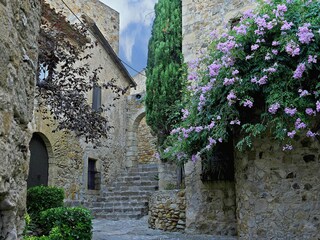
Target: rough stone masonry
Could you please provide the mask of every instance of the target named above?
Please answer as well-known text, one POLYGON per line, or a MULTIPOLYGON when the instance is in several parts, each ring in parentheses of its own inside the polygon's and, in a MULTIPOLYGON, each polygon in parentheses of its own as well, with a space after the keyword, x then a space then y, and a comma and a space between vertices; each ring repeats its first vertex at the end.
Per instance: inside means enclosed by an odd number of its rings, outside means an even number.
POLYGON ((10 240, 17 239, 23 230, 24 222, 26 190, 26 181, 29 165, 29 155, 28 146, 31 135, 27 130, 27 125, 32 116, 34 97, 34 91, 36 75, 38 50, 37 43, 37 38, 39 30, 40 12, 40 1, 36 0, 0 0, 0 91, 0 188, 0 239, 10 240))

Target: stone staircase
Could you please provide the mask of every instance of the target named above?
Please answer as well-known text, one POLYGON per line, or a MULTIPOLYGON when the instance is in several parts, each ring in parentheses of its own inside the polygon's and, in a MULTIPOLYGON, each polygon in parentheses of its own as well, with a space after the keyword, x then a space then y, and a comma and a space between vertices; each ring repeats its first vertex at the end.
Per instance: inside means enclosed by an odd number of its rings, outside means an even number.
POLYGON ((92 212, 93 216, 96 218, 102 218, 111 220, 130 219, 138 219, 148 214, 148 198, 154 191, 158 190, 158 168, 156 164, 141 164, 136 166, 132 167, 125 171, 112 183, 98 200, 99 201, 93 203, 88 206, 92 212))

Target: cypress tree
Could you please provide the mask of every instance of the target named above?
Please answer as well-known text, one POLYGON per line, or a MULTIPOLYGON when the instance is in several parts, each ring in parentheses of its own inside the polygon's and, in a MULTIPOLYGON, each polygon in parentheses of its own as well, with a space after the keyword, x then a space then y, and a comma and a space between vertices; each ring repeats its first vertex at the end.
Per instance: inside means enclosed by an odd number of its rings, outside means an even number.
POLYGON ((158 137, 158 144, 161 145, 169 134, 174 125, 180 118, 179 104, 181 97, 183 70, 182 66, 183 62, 182 49, 182 5, 181 0, 159 0, 155 7, 155 19, 153 25, 152 32, 148 47, 148 55, 146 75, 147 76, 146 85, 146 119, 148 124, 158 137))

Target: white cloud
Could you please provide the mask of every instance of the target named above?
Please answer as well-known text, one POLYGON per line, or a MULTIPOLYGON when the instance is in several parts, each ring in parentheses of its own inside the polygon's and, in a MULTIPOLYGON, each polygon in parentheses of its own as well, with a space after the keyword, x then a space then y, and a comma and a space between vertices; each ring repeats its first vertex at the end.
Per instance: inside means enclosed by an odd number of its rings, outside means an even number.
POLYGON ((114 9, 120 13, 120 31, 122 32, 126 30, 130 23, 137 23, 141 24, 145 26, 150 26, 153 20, 154 12, 154 6, 157 1, 158 0, 99 0, 114 9))
MULTIPOLYGON (((147 28, 150 27, 154 18, 154 6, 157 0, 99 0, 119 12, 120 16, 120 48, 122 48, 126 59, 131 65, 132 61, 132 49, 136 42, 136 37, 141 34, 142 34, 143 28, 147 28), (131 24, 136 24, 140 27, 133 28, 131 24)), ((145 42, 141 44, 145 44, 147 50, 147 45, 145 42)), ((147 39, 150 36, 146 36, 147 39)))
POLYGON ((121 43, 125 56, 126 59, 130 61, 131 64, 132 60, 132 53, 133 47, 136 41, 136 37, 141 31, 141 27, 133 29, 132 30, 127 32, 126 34, 122 34, 121 36, 122 38, 121 43))

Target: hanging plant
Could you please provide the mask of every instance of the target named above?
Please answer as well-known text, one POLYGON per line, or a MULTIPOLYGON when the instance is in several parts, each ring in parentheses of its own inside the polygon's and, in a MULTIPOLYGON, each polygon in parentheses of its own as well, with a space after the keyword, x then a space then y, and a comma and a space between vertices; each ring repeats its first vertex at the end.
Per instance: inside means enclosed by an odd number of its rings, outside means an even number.
MULTIPOLYGON (((216 145, 220 143, 230 141, 230 137, 234 137, 236 147, 241 150, 252 146, 253 139, 266 134, 281 143, 284 150, 291 150, 293 138, 297 135, 305 135, 311 138, 316 138, 318 129, 320 106, 320 67, 319 63, 320 31, 320 5, 319 1, 281 0, 259 2, 259 7, 254 11, 245 12, 237 25, 227 32, 214 39, 208 50, 207 55, 193 61, 189 65, 189 87, 185 94, 186 100, 182 123, 174 129, 166 143, 168 147, 163 153, 163 157, 174 157, 177 161, 196 160, 214 151, 216 145)), ((218 35, 214 32, 212 36, 218 35)))

